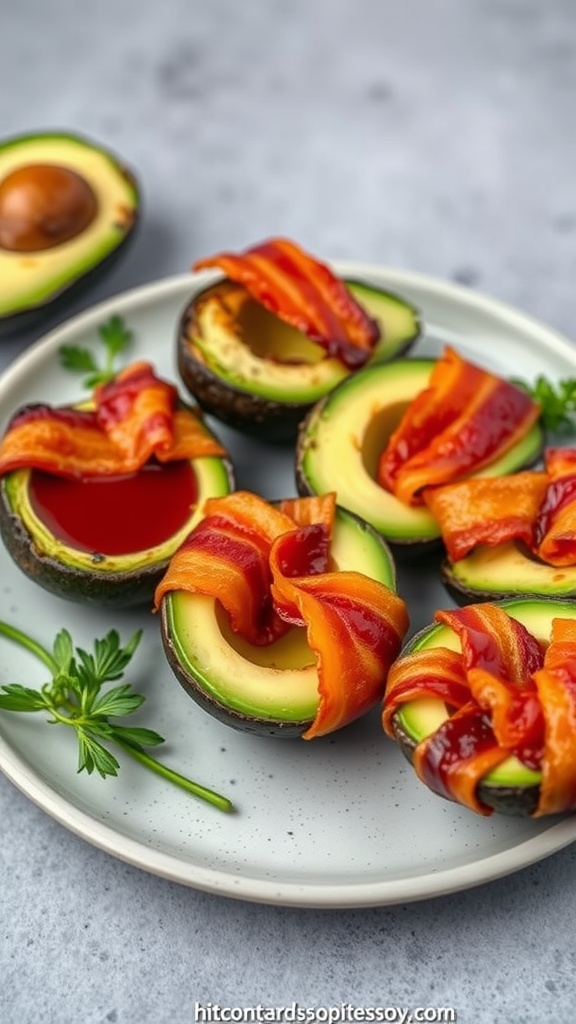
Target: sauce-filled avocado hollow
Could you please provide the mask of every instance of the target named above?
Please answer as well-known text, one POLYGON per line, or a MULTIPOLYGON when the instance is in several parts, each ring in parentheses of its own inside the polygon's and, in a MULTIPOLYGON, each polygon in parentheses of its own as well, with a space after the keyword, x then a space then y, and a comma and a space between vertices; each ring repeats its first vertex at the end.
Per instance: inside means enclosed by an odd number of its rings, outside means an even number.
POLYGON ((227 494, 234 486, 232 466, 222 445, 203 423, 197 410, 178 401, 174 386, 156 377, 149 364, 140 363, 121 371, 114 380, 95 390, 95 402, 83 407, 34 405, 22 408, 12 419, 0 444, 0 533, 8 552, 21 570, 44 589, 70 600, 114 607, 151 603, 154 591, 173 554, 195 523, 200 505, 207 497, 227 494))

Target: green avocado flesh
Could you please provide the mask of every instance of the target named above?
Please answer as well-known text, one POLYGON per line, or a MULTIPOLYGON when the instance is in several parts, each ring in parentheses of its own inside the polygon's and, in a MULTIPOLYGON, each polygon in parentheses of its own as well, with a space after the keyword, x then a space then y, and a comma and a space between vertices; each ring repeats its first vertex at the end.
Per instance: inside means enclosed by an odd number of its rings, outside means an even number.
MULTIPOLYGON (((500 606, 521 623, 538 639, 544 642, 549 640, 553 618, 576 618, 576 604, 566 601, 524 598, 499 602, 500 606)), ((427 698, 410 701, 397 711, 395 717, 402 731, 414 745, 435 731, 449 715, 443 700, 427 698)), ((526 767, 516 757, 510 757, 486 775, 482 781, 483 790, 489 802, 491 790, 511 790, 514 801, 518 803, 522 791, 538 786, 541 780, 541 774, 526 767)), ((405 650, 405 654, 436 647, 460 651, 460 643, 454 631, 444 624, 436 624, 422 630, 405 650)))
POLYGON ((442 576, 447 587, 460 603, 485 599, 498 599, 515 595, 541 595, 554 598, 574 597, 576 593, 576 566, 556 567, 550 566, 532 557, 512 540, 493 547, 479 546, 467 556, 455 563, 447 561, 442 565, 442 576))
POLYGON ((116 255, 131 235, 139 217, 139 191, 132 174, 108 151, 77 135, 50 133, 14 137, 0 144, 0 325, 36 308, 42 308, 116 255), (13 233, 16 207, 30 202, 34 189, 19 185, 19 196, 7 196, 9 183, 27 168, 49 167, 72 172, 91 196, 93 207, 85 223, 80 223, 77 231, 63 241, 58 241, 56 220, 65 216, 60 210, 55 213, 50 204, 57 200, 52 195, 29 216, 44 225, 47 238, 54 232, 55 242, 39 249, 27 249, 26 240, 15 249, 6 241, 13 233))
MULTIPOLYGON (((142 604, 151 601, 155 587, 164 573, 171 556, 194 526, 200 514, 199 507, 207 497, 227 495, 234 487, 232 468, 226 459, 211 456, 191 460, 196 486, 196 503, 191 507, 189 518, 177 531, 161 543, 142 551, 112 555, 88 551, 72 546, 56 534, 39 516, 32 505, 29 488, 30 471, 22 469, 8 473, 0 483, 0 534, 8 552, 22 571, 46 590, 73 601, 87 602, 109 607, 142 604)), ((134 514, 142 514, 141 508, 134 514)))
MULTIPOLYGON (((351 373, 340 360, 326 356, 325 350, 305 335, 269 312, 238 285, 226 280, 215 285, 196 296, 184 316, 180 340, 181 360, 188 363, 184 371, 190 387, 194 388, 194 362, 226 386, 258 398, 281 403, 311 404, 351 373)), ((420 333, 419 316, 415 308, 398 296, 366 283, 346 281, 348 288, 365 310, 380 325, 381 337, 371 357, 371 361, 387 360, 398 356, 417 340, 420 333)))
MULTIPOLYGON (((434 364, 433 360, 411 358, 365 368, 339 385, 332 393, 316 404, 301 427, 297 446, 296 467, 298 489, 301 494, 337 491, 339 503, 367 520, 392 544, 406 545, 435 540, 441 536, 435 519, 426 507, 409 507, 375 482, 379 456, 410 402, 426 387, 434 364)), ((500 476, 514 471, 536 460, 543 447, 543 434, 540 425, 536 425, 512 448, 474 476, 500 476)))
MULTIPOLYGON (((308 645, 304 628, 295 627, 274 643, 263 647, 250 644, 231 631, 227 615, 218 602, 207 596, 180 591, 170 593, 164 598, 162 610, 162 632, 167 657, 176 676, 193 699, 227 724, 242 729, 255 725, 254 732, 266 731, 289 735, 299 735, 314 718, 318 707, 318 679, 315 656, 308 645)), ((336 517, 331 550, 335 568, 359 571, 395 589, 395 568, 387 547, 373 530, 355 516, 339 508, 336 517)))

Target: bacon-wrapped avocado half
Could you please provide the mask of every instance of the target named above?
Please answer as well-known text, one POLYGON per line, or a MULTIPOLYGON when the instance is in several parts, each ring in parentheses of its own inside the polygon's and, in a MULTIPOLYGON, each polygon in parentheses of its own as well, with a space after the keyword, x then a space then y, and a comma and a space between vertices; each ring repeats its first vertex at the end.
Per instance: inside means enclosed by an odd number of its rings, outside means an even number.
POLYGON ((187 693, 204 709, 231 727, 261 735, 312 739, 336 731, 382 703, 388 668, 398 653, 409 623, 404 601, 396 594, 394 563, 381 537, 359 518, 337 507, 334 494, 304 499, 289 499, 273 504, 250 492, 241 491, 205 502, 202 518, 174 556, 156 592, 156 606, 161 612, 162 636, 168 662, 187 693))
POLYGON ((477 604, 455 610, 436 612, 436 623, 419 632, 390 669, 383 711, 384 731, 399 743, 421 781, 436 794, 486 816, 495 811, 505 814, 536 817, 576 811, 576 606, 571 602, 521 599, 514 601, 477 604))
POLYGON ((306 494, 337 490, 339 503, 369 521, 394 548, 394 552, 420 552, 423 547, 439 546, 441 528, 424 499, 428 489, 471 476, 484 478, 511 473, 538 460, 544 444, 539 405, 520 388, 466 360, 449 345, 439 360, 410 358, 367 367, 343 382, 315 406, 300 428, 296 456, 296 476, 299 493, 306 494))
POLYGON ((199 505, 208 497, 227 494, 234 487, 233 468, 223 446, 202 420, 198 409, 181 402, 175 385, 158 377, 149 362, 136 362, 120 371, 112 380, 96 387, 89 403, 56 407, 38 403, 18 409, 8 424, 0 444, 0 534, 11 557, 25 574, 45 589, 67 599, 110 607, 149 604, 172 556, 197 519, 199 505))
POLYGON ((294 440, 298 424, 312 405, 340 381, 369 362, 387 360, 406 353, 420 335, 420 316, 411 303, 371 282, 344 279, 325 264, 288 239, 272 238, 240 253, 224 252, 196 261, 193 270, 217 269, 223 276, 197 291, 184 311, 178 330, 177 349, 179 372, 186 387, 205 410, 234 428, 275 441, 294 440))
POLYGON ((549 448, 545 451, 543 468, 488 480, 466 480, 459 483, 431 489, 425 493, 426 504, 439 523, 446 552, 442 567, 442 577, 452 596, 461 604, 482 600, 495 600, 514 595, 534 595, 576 599, 576 448, 549 448))

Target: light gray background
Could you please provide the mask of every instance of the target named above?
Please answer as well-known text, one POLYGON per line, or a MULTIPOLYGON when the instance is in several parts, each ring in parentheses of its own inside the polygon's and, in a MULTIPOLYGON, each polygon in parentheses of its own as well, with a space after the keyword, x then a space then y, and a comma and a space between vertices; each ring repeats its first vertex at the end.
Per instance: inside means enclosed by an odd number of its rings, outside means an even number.
MULTIPOLYGON (((207 0, 103 0, 90 5, 79 0, 0 0, 0 135, 54 128, 82 131, 116 149, 138 171, 146 201, 141 232, 126 259, 103 283, 67 307, 62 317, 133 285, 187 270, 193 259, 222 247, 241 248, 268 235, 286 233, 324 257, 381 262, 464 282, 524 309, 570 335, 574 325, 576 264, 576 10, 572 0, 207 0)), ((534 867, 476 890, 426 903, 344 912, 261 907, 207 895, 146 875, 92 848, 60 827, 0 778, 0 1018, 4 1024, 189 1024, 196 1000, 237 1006, 253 1004, 455 1006, 462 1024, 567 1024, 574 1019, 576 854, 571 847, 534 867)), ((0 365, 4 366, 55 321, 49 316, 36 332, 2 341, 0 365)))

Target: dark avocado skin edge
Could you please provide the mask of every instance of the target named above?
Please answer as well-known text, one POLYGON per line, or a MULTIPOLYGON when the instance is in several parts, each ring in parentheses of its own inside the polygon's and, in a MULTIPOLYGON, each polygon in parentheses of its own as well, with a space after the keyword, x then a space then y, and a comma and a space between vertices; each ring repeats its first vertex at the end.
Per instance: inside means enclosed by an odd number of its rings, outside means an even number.
MULTIPOLYGON (((540 786, 536 785, 521 787, 508 787, 490 786, 480 781, 477 790, 477 796, 480 802, 495 812, 514 817, 529 817, 534 814, 538 804, 540 786)), ((413 760, 413 754, 416 744, 414 740, 403 728, 398 720, 398 716, 393 716, 392 723, 395 740, 411 765, 413 760)))
POLYGON ((297 434, 299 424, 310 408, 310 404, 286 402, 282 403, 249 393, 222 381, 215 373, 192 355, 186 341, 189 324, 193 319, 193 312, 189 308, 183 315, 178 332, 177 345, 177 367, 182 382, 204 412, 233 428, 248 435, 268 440, 275 443, 291 444, 297 434))
MULTIPOLYGON (((232 427, 250 436, 263 437, 275 443, 294 443, 301 423, 314 406, 316 402, 281 402, 247 392, 222 379, 211 369, 197 359, 191 352, 187 339, 190 335, 195 321, 195 304, 198 294, 188 305, 181 316, 177 334, 177 363, 180 376, 185 386, 205 412, 232 427)), ((394 359, 405 356, 421 336, 420 316, 415 313, 416 330, 395 353, 394 359)))
MULTIPOLYGON (((38 551, 30 534, 20 517, 13 513, 6 493, 5 482, 0 480, 0 536, 10 557, 26 576, 43 589, 65 600, 111 609, 151 605, 156 587, 166 572, 170 559, 166 558, 149 565, 122 572, 104 573, 98 571, 96 562, 93 572, 71 566, 38 551)), ((234 485, 233 467, 229 460, 223 459, 231 489, 234 485)))
POLYGON ((241 732, 265 738, 299 739, 310 725, 312 721, 284 723, 273 719, 269 720, 250 718, 207 695, 191 676, 184 671, 179 660, 173 641, 166 611, 166 602, 163 600, 161 610, 161 638, 166 659, 174 675, 186 693, 201 709, 220 722, 241 732))

